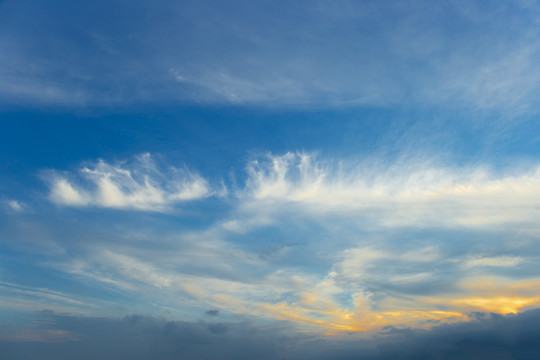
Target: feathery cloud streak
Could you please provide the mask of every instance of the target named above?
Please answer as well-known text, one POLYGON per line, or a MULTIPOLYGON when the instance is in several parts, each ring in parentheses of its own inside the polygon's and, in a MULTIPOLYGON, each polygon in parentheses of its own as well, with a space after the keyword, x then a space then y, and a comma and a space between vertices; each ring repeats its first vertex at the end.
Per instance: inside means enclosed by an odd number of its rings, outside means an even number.
POLYGON ((168 168, 164 171, 159 169, 149 154, 143 154, 137 158, 133 164, 124 164, 112 165, 100 160, 95 164, 82 168, 79 173, 74 176, 74 181, 60 173, 54 171, 45 174, 45 178, 49 183, 51 200, 59 204, 78 207, 93 206, 152 211, 167 211, 176 203, 204 198, 213 195, 206 180, 197 174, 185 169, 168 168))
POLYGON ((535 40, 540 31, 538 6, 528 1, 503 1, 488 6, 482 1, 433 3, 429 1, 385 2, 329 1, 289 3, 274 1, 247 5, 243 2, 233 1, 226 4, 188 1, 180 3, 161 1, 150 4, 134 0, 128 9, 117 1, 73 5, 60 1, 48 6, 35 1, 26 5, 7 0, 1 9, 5 14, 0 39, 5 54, 0 60, 0 91, 10 103, 38 103, 78 107, 92 105, 131 104, 138 101, 153 103, 161 101, 204 104, 243 104, 263 106, 315 106, 334 107, 353 106, 438 105, 474 109, 490 109, 509 114, 537 112, 533 103, 538 96, 540 48, 535 40), (93 22, 92 13, 110 13, 124 22, 93 22), (55 4, 67 13, 63 17, 53 10, 55 4))
MULTIPOLYGON (((288 153, 281 155, 267 155, 248 162, 246 186, 235 191, 239 209, 244 207, 256 212, 271 212, 274 206, 284 203, 289 204, 294 210, 309 214, 360 212, 368 218, 375 209, 377 220, 386 225, 429 225, 468 226, 513 223, 534 223, 540 207, 537 199, 540 195, 540 166, 517 172, 497 174, 490 172, 487 167, 447 168, 433 165, 434 162, 412 160, 388 165, 360 162, 323 160, 315 153, 288 153)), ((68 206, 93 206, 154 211, 165 211, 182 202, 205 198, 213 195, 224 196, 228 190, 222 183, 220 190, 213 190, 206 179, 188 169, 159 169, 149 154, 143 154, 129 164, 123 163, 112 165, 102 160, 83 168, 76 174, 48 171, 44 176, 49 186, 51 201, 68 206)), ((239 225, 232 220, 224 226, 233 229, 239 225)))
POLYGON ((358 212, 386 225, 464 226, 489 225, 521 222, 534 224, 540 209, 540 204, 537 200, 540 194, 540 166, 519 173, 503 174, 492 174, 485 167, 467 168, 448 168, 436 166, 429 162, 412 161, 388 165, 353 164, 349 161, 334 163, 318 159, 316 155, 303 153, 288 153, 284 155, 272 155, 251 162, 247 169, 249 176, 246 186, 246 205, 253 204, 252 211, 260 207, 259 202, 271 207, 273 203, 285 202, 304 212, 313 214, 331 212, 343 213, 358 212))

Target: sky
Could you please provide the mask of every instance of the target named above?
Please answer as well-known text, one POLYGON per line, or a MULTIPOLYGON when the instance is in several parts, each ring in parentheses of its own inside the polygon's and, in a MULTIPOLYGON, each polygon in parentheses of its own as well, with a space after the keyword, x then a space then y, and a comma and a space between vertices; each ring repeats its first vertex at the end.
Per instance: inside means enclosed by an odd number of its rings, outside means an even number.
POLYGON ((537 359, 540 345, 540 134, 540 5, 534 1, 258 1, 132 1, 0 0, 0 357, 8 359, 371 359, 537 359))

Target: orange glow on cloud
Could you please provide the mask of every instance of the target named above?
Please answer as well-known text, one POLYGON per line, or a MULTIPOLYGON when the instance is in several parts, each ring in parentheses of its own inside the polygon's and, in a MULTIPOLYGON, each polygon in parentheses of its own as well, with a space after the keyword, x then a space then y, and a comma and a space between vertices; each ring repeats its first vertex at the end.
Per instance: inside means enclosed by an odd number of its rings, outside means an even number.
POLYGON ((500 313, 501 314, 516 313, 524 309, 540 304, 540 296, 536 295, 540 279, 515 282, 510 282, 497 279, 473 279, 462 283, 463 293, 436 297, 411 297, 406 300, 397 301, 392 299, 378 304, 381 310, 374 310, 362 296, 357 296, 353 309, 342 308, 336 303, 327 299, 320 298, 314 293, 303 293, 300 302, 290 304, 283 302, 276 304, 261 304, 262 312, 270 317, 283 320, 287 320, 319 329, 329 336, 338 335, 342 332, 368 332, 377 331, 386 326, 401 327, 426 328, 443 323, 451 323, 470 320, 467 314, 475 311, 500 313))

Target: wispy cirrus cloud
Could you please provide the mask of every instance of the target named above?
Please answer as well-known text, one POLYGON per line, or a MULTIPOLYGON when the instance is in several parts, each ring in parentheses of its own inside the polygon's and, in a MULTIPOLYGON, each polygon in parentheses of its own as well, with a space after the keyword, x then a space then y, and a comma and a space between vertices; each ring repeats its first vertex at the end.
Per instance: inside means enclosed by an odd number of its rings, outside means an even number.
POLYGON ((386 225, 473 226, 512 223, 534 223, 540 209, 540 203, 536 200, 540 194, 540 167, 533 167, 529 170, 514 171, 506 173, 491 173, 486 166, 468 167, 445 167, 436 165, 435 161, 411 160, 385 165, 373 164, 368 162, 330 161, 318 158, 315 153, 287 153, 283 155, 271 155, 249 162, 247 169, 249 175, 244 193, 246 205, 252 203, 254 208, 262 208, 257 204, 264 204, 268 207, 285 202, 300 209, 304 213, 331 212, 335 213, 360 212, 365 216, 386 225))
POLYGON ((31 10, 13 1, 4 5, 7 16, 0 39, 5 55, 0 58, 0 92, 9 103, 34 103, 75 107, 98 105, 168 102, 284 107, 402 106, 407 105, 475 110, 494 110, 510 116, 536 112, 534 102, 540 91, 538 85, 540 48, 535 40, 539 32, 538 7, 526 1, 504 1, 488 7, 482 1, 434 3, 427 1, 409 1, 406 6, 396 4, 320 1, 316 6, 300 3, 264 2, 247 6, 241 2, 210 6, 205 3, 152 4, 134 3, 129 17, 120 2, 67 8, 63 18, 34 2, 31 10), (86 15, 94 11, 113 13, 127 20, 115 26, 90 21, 86 15), (75 27, 66 18, 75 18, 81 26, 75 27), (49 31, 42 34, 33 24, 38 24, 49 31), (23 16, 29 23, 17 22, 23 16), (201 23, 198 18, 213 19, 201 23))
POLYGON ((30 311, 34 311, 44 309, 48 309, 61 312, 77 312, 81 313, 85 312, 90 313, 100 314, 100 312, 93 312, 99 308, 94 299, 87 298, 83 296, 75 296, 67 292, 62 292, 49 289, 42 287, 38 287, 28 286, 1 281, 0 286, 2 293, 0 297, 0 307, 15 311, 19 311, 23 310, 30 311), (17 298, 17 302, 12 300, 17 298))
POLYGON ((67 174, 54 171, 44 173, 44 177, 49 186, 49 197, 53 202, 63 205, 79 207, 92 206, 150 211, 168 211, 177 203, 204 198, 215 194, 210 188, 207 181, 199 175, 186 169, 177 169, 173 168, 159 169, 149 154, 143 154, 131 163, 110 164, 102 160, 84 167, 76 174, 67 174))

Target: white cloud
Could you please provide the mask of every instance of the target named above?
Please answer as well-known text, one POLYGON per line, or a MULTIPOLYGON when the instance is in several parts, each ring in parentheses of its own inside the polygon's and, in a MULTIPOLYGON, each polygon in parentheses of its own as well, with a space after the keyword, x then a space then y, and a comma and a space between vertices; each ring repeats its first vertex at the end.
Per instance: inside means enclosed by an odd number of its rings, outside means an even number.
POLYGON ((54 172, 49 173, 46 177, 50 187, 50 199, 59 204, 71 206, 93 206, 151 211, 168 211, 175 203, 203 198, 213 195, 206 180, 197 174, 185 169, 169 168, 163 171, 158 168, 148 153, 138 157, 134 163, 112 165, 102 160, 81 169, 77 175, 71 174, 67 175, 54 172), (76 185, 73 180, 77 181, 76 185))
POLYGON ((12 201, 8 201, 8 205, 12 210, 17 211, 22 211, 22 204, 15 200, 10 200, 12 201))
POLYGON ((17 200, 7 200, 3 201, 6 207, 15 212, 19 212, 23 211, 26 207, 27 206, 23 203, 17 200))
POLYGON ((61 204, 73 206, 84 206, 90 204, 90 200, 88 195, 83 193, 82 189, 76 189, 69 183, 67 179, 61 177, 57 177, 57 178, 51 181, 50 197, 54 201, 61 204))
POLYGON ((523 258, 515 256, 497 256, 495 257, 474 257, 466 261, 465 264, 466 267, 478 267, 482 266, 493 267, 513 267, 518 265, 523 262, 523 258))
POLYGON ((376 222, 391 226, 400 225, 431 226, 479 226, 520 222, 534 224, 540 210, 540 168, 509 174, 493 174, 482 167, 472 168, 444 168, 427 162, 409 161, 387 166, 360 164, 319 160, 315 154, 287 153, 283 155, 270 155, 249 163, 247 170, 249 175, 243 195, 246 206, 252 211, 263 208, 268 213, 272 205, 287 203, 294 207, 294 211, 313 215, 331 212, 338 213, 357 213, 376 222))
POLYGON ((431 280, 432 273, 424 270, 426 265, 433 265, 440 264, 440 255, 438 249, 431 247, 423 247, 403 252, 397 252, 393 250, 389 250, 382 246, 376 247, 367 246, 347 249, 341 255, 342 259, 334 264, 334 274, 342 279, 347 279, 345 283, 350 284, 351 281, 356 282, 361 285, 366 285, 370 283, 376 282, 380 285, 393 283, 398 284, 428 281, 431 280))
POLYGON ((121 254, 114 253, 110 251, 105 251, 103 254, 105 262, 115 264, 119 272, 125 277, 129 279, 134 280, 159 288, 165 288, 171 285, 171 277, 164 274, 160 273, 160 269, 155 268, 152 264, 146 263, 131 257, 121 254))

